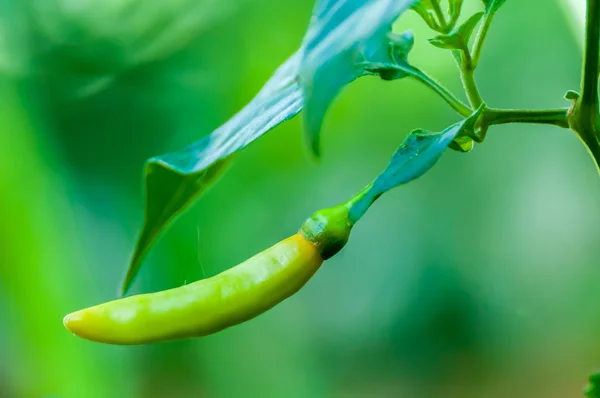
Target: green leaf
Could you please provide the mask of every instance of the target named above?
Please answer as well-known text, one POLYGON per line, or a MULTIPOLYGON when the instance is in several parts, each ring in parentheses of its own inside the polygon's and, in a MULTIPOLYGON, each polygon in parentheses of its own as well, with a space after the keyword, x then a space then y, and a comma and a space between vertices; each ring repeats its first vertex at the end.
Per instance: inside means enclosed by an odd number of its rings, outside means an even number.
POLYGON ((589 383, 586 389, 585 388, 585 393, 586 397, 591 398, 600 398, 600 372, 597 372, 589 377, 589 383))
POLYGON ((418 0, 320 0, 317 5, 311 23, 303 42, 304 51, 300 71, 300 80, 305 96, 305 132, 312 151, 315 155, 319 155, 319 135, 324 116, 329 106, 344 85, 364 74, 369 74, 381 69, 369 66, 368 64, 392 64, 388 50, 390 43, 388 35, 392 24, 401 14, 415 4, 418 0), (363 65, 357 71, 356 65, 363 65))
POLYGON ((436 14, 433 7, 432 1, 436 1, 439 6, 439 0, 420 0, 410 8, 417 12, 430 28, 436 31, 440 31, 441 28, 438 22, 436 14))
POLYGON ((469 152, 474 148, 475 142, 473 139, 467 136, 460 136, 455 139, 450 143, 449 148, 458 152, 460 152, 464 153, 469 152))
POLYGON ((415 130, 407 137, 393 156, 386 169, 376 179, 368 191, 361 200, 354 204, 350 210, 349 219, 355 224, 366 212, 372 203, 383 194, 391 189, 419 178, 435 165, 442 154, 458 135, 467 130, 473 130, 476 122, 484 108, 483 104, 479 109, 466 119, 449 127, 440 133, 434 133, 423 130, 415 130))
POLYGON ((414 36, 410 30, 400 34, 392 33, 388 33, 379 46, 372 46, 369 48, 362 49, 360 54, 362 61, 357 63, 356 66, 360 70, 362 75, 368 74, 377 75, 384 80, 396 80, 414 74, 416 70, 412 67, 408 61, 408 56, 414 45, 414 36))
POLYGON ((504 4, 506 0, 482 0, 485 6, 486 10, 486 12, 490 13, 491 12, 495 12, 504 4))
POLYGON ((453 29, 460 16, 462 8, 463 2, 463 0, 449 0, 448 9, 448 13, 450 17, 449 25, 450 29, 453 29))
POLYGON ((240 150, 276 126, 299 113, 303 106, 302 91, 297 79, 300 57, 297 52, 280 67, 253 100, 236 115, 214 132, 198 142, 179 151, 149 159, 145 168, 146 203, 145 208, 145 220, 122 287, 123 294, 129 289, 139 269, 142 259, 153 242, 166 225, 184 209, 213 181, 233 154, 240 150))
POLYGON ((462 8, 463 2, 463 0, 449 0, 448 3, 448 12, 450 16, 452 16, 459 15, 462 8))
POLYGON ((441 48, 458 50, 464 48, 469 42, 475 28, 484 14, 482 11, 472 16, 460 26, 446 35, 439 35, 429 40, 430 43, 435 46, 441 48))
POLYGON ((412 6, 412 9, 417 12, 430 28, 438 32, 446 33, 449 30, 453 29, 460 16, 463 3, 463 0, 448 0, 448 11, 449 21, 440 21, 436 9, 440 10, 440 0, 421 0, 412 6))
POLYGON ((344 85, 362 75, 377 75, 386 80, 398 79, 415 71, 407 62, 407 56, 413 44, 413 34, 408 32, 398 35, 389 33, 391 24, 401 12, 409 7, 416 0, 322 0, 317 5, 314 16, 301 49, 284 64, 278 70, 255 98, 242 110, 225 124, 208 136, 183 150, 150 159, 146 164, 145 175, 146 196, 145 219, 122 288, 123 294, 129 289, 149 248, 171 220, 183 211, 216 177, 233 154, 242 149, 271 129, 299 113, 306 104, 308 130, 317 132, 327 108, 344 85))
POLYGON ((569 90, 565 93, 564 98, 571 101, 575 101, 579 99, 581 94, 573 90, 569 90))
POLYGON ((414 44, 414 38, 412 32, 408 31, 401 34, 389 33, 382 38, 381 42, 377 44, 373 43, 368 46, 359 46, 355 53, 350 52, 317 70, 312 77, 311 86, 305 85, 303 90, 306 96, 305 129, 310 146, 314 155, 319 155, 319 133, 321 124, 330 105, 345 85, 362 76, 369 75, 378 75, 384 80, 394 80, 409 76, 415 70, 408 62, 407 57, 414 44))

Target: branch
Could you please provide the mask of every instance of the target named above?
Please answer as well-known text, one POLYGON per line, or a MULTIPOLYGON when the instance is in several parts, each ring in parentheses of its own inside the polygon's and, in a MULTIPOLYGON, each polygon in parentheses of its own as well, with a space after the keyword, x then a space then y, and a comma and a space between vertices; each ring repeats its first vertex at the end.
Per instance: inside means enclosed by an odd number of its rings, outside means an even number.
POLYGON ((437 94, 446 102, 458 113, 463 117, 467 117, 473 113, 472 109, 470 108, 457 98, 452 92, 432 77, 418 68, 408 64, 398 64, 396 65, 389 65, 387 66, 414 78, 424 84, 431 89, 437 94))
POLYGON ((498 109, 489 108, 484 111, 483 122, 486 125, 496 125, 512 123, 522 123, 545 124, 557 126, 563 128, 569 128, 568 117, 569 108, 565 108, 542 110, 526 110, 498 109))
POLYGON ((589 118, 594 123, 590 124, 595 127, 595 122, 598 116, 599 107, 598 92, 598 74, 600 70, 600 0, 587 0, 586 31, 586 40, 583 73, 581 85, 581 96, 579 104, 581 113, 581 117, 589 118))
POLYGON ((443 12, 440 7, 439 2, 435 1, 432 1, 431 4, 438 19, 438 22, 440 26, 442 33, 448 33, 449 31, 449 27, 443 12))
POLYGON ((598 172, 600 172, 600 143, 598 135, 600 132, 599 126, 597 126, 599 109, 598 86, 598 76, 600 69, 600 0, 587 0, 586 23, 586 39, 584 60, 581 87, 581 96, 577 98, 577 96, 570 92, 570 98, 574 100, 573 105, 568 115, 570 127, 576 132, 586 147, 593 158, 597 167, 598 172))
POLYGON ((478 108, 483 102, 482 98, 476 83, 474 75, 474 65, 467 43, 463 43, 462 49, 460 50, 461 54, 460 74, 466 94, 473 109, 478 108))
POLYGON ((424 72, 419 69, 414 68, 410 76, 412 76, 430 88, 435 92, 455 110, 459 114, 464 117, 471 115, 473 111, 444 86, 428 75, 424 72))
POLYGON ((473 68, 476 68, 479 63, 480 58, 483 45, 486 39, 492 22, 496 12, 490 11, 492 12, 486 12, 481 26, 478 32, 473 46, 472 59, 473 68))

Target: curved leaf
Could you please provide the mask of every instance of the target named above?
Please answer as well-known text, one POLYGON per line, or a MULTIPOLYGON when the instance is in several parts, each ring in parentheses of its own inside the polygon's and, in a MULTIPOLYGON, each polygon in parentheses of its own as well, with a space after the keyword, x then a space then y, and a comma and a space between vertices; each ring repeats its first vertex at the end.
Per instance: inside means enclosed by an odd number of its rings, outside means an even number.
POLYGON ((362 217, 374 201, 386 192, 400 185, 405 184, 420 177, 432 168, 447 148, 459 134, 473 128, 484 108, 483 105, 469 117, 451 126, 439 133, 434 133, 423 130, 415 130, 407 137, 393 156, 387 167, 376 179, 365 196, 350 209, 349 219, 354 223, 362 217))
POLYGON ((401 12, 409 7, 416 0, 323 0, 317 4, 314 16, 301 49, 280 67, 255 98, 241 111, 221 127, 197 143, 179 151, 150 159, 147 163, 145 173, 146 197, 145 220, 122 287, 123 294, 127 291, 138 272, 142 259, 156 238, 172 219, 182 212, 216 177, 233 154, 242 149, 268 131, 297 114, 308 103, 307 116, 309 131, 315 131, 315 126, 319 126, 327 108, 342 87, 358 77, 365 75, 379 75, 382 79, 391 80, 406 76, 414 70, 407 62, 407 56, 413 45, 413 33, 407 32, 399 35, 389 33, 391 24, 401 12))
POLYGON ((450 143, 449 148, 458 152, 460 152, 464 153, 469 152, 473 149, 475 145, 475 141, 471 138, 467 136, 458 136, 454 141, 450 143))
POLYGON ((300 71, 300 78, 305 98, 305 132, 311 148, 314 154, 319 155, 319 135, 324 116, 330 104, 342 88, 357 77, 374 72, 373 67, 370 71, 355 66, 365 63, 375 63, 388 64, 393 63, 388 50, 390 43, 389 33, 393 22, 405 11, 415 4, 418 0, 322 0, 317 5, 310 25, 303 43, 304 50, 300 71))
POLYGON ((441 29, 436 16, 431 0, 418 0, 411 8, 417 13, 418 13, 430 28, 436 31, 440 31, 441 29))
POLYGON ((430 28, 438 32, 444 33, 454 28, 456 23, 459 19, 463 3, 463 0, 448 0, 448 9, 447 13, 449 18, 448 20, 444 15, 437 15, 436 9, 440 11, 440 0, 420 0, 412 6, 412 9, 417 12, 430 28), (440 27, 440 17, 444 18, 444 23, 440 27))
POLYGON ((300 56, 297 52, 281 66, 252 101, 230 120, 218 129, 198 142, 179 151, 149 159, 145 168, 146 203, 145 210, 145 220, 122 287, 123 294, 128 290, 139 269, 142 260, 150 246, 164 227, 204 190, 215 178, 232 155, 279 124, 296 115, 303 107, 302 93, 297 78, 300 56))

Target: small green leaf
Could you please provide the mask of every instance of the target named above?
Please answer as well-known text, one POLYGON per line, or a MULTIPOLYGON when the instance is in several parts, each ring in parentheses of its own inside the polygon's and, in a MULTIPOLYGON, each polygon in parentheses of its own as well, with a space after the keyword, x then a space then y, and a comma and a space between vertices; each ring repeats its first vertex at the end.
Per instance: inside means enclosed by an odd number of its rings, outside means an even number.
POLYGON ((416 12, 417 12, 430 28, 434 30, 440 32, 441 28, 438 22, 437 17, 433 8, 432 1, 437 1, 439 6, 439 0, 422 0, 414 4, 411 8, 416 12))
POLYGON ((486 12, 490 13, 491 12, 495 12, 504 4, 506 0, 482 0, 485 6, 486 10, 486 12))
POLYGON ((455 138, 451 143, 450 142, 449 148, 458 152, 460 152, 464 153, 469 152, 473 149, 475 145, 475 141, 471 138, 467 136, 463 136, 455 138))
POLYGON ((303 42, 304 51, 301 65, 300 80, 305 95, 305 110, 304 115, 305 133, 315 156, 319 154, 319 135, 324 116, 329 106, 343 86, 360 76, 372 73, 378 69, 367 64, 392 64, 389 54, 389 34, 393 22, 405 11, 415 4, 419 0, 322 0, 317 3, 311 23, 303 42), (357 64, 363 66, 357 69, 357 64))
POLYGON ((440 0, 422 0, 412 6, 412 9, 419 14, 429 27, 435 31, 445 33, 454 28, 460 16, 463 3, 463 0, 448 0, 448 11, 449 21, 440 21, 440 17, 436 12, 436 8, 440 10, 440 0))
POLYGON ((580 94, 577 92, 573 90, 569 90, 565 93, 564 98, 571 101, 575 101, 579 99, 580 98, 580 94))
POLYGON ((360 201, 354 204, 350 210, 349 218, 353 223, 358 221, 366 212, 372 203, 383 194, 391 189, 414 180, 424 174, 433 167, 446 149, 460 133, 469 129, 474 129, 475 124, 484 108, 483 104, 479 109, 466 119, 449 127, 440 133, 434 133, 423 130, 416 130, 407 137, 393 156, 387 168, 376 179, 369 190, 360 201))
POLYGON ((463 2, 463 0, 449 0, 448 9, 448 13, 450 17, 450 20, 448 24, 451 30, 454 28, 460 16, 462 8, 463 2))
POLYGON ((585 394, 587 398, 600 398, 600 372, 597 372, 589 377, 589 383, 585 390, 585 394))
POLYGON ((149 159, 145 169, 145 183, 146 193, 145 220, 125 278, 122 287, 123 295, 129 289, 138 271, 144 256, 152 244, 168 223, 189 205, 217 176, 231 156, 279 124, 296 115, 303 107, 302 91, 297 78, 300 58, 300 54, 296 53, 281 66, 254 99, 236 115, 218 129, 195 144, 176 152, 149 159))
POLYGON ((429 40, 431 44, 437 47, 447 49, 453 49, 458 50, 464 48, 469 42, 475 28, 484 14, 482 11, 472 16, 460 26, 446 35, 439 35, 429 40))

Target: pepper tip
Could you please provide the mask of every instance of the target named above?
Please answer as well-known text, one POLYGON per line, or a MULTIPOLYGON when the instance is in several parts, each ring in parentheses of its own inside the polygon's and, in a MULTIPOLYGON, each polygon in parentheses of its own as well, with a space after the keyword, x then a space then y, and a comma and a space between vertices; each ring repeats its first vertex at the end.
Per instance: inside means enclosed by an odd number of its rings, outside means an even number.
POLYGON ((74 331, 74 327, 76 322, 81 319, 81 315, 78 311, 73 313, 67 314, 63 319, 63 323, 64 327, 72 333, 76 334, 74 331))

